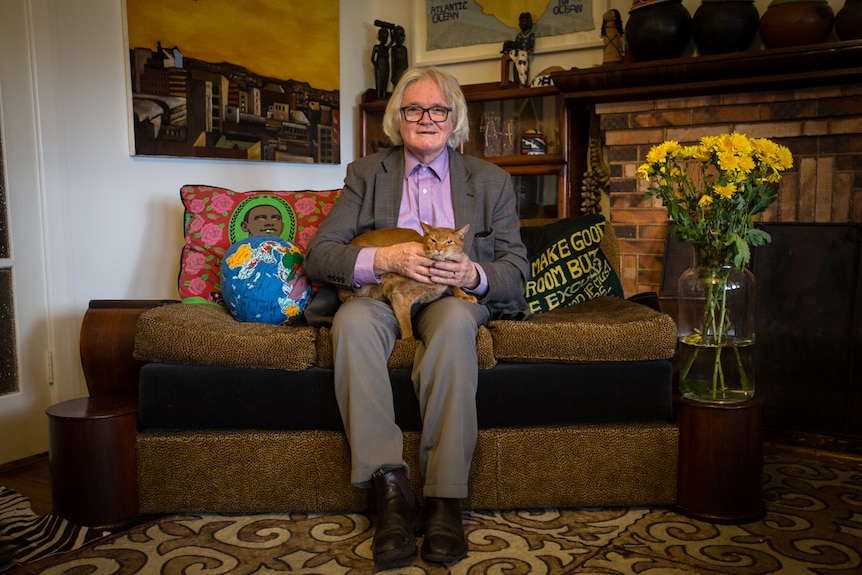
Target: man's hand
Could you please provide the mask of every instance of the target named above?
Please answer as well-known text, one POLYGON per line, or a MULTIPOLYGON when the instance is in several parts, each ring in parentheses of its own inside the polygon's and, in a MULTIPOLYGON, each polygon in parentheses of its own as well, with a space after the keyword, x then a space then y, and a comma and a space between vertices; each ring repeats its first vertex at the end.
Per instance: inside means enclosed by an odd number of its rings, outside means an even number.
POLYGON ((434 261, 430 271, 432 282, 437 283, 470 289, 474 289, 479 285, 480 277, 476 267, 467 255, 463 253, 459 253, 452 256, 446 260, 442 261, 434 261))
POLYGON ((480 277, 476 267, 466 254, 462 253, 456 254, 443 261, 437 261, 427 258, 420 243, 414 242, 406 242, 385 247, 378 248, 375 256, 374 271, 377 276, 386 273, 396 273, 423 283, 434 283, 474 289, 479 285, 480 277))
POLYGON ((434 261, 425 256, 422 245, 417 242, 405 242, 377 249, 374 261, 374 273, 379 276, 385 273, 396 273, 423 283, 431 283, 431 271, 434 261))

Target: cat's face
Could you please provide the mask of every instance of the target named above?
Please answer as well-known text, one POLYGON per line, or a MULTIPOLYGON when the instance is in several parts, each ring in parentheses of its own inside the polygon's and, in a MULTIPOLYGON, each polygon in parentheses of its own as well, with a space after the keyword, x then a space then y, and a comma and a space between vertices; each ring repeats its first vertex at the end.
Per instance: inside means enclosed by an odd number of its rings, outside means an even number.
POLYGON ((446 260, 450 256, 461 252, 463 248, 463 243, 464 237, 469 228, 469 224, 457 229, 432 227, 423 223, 422 227, 425 234, 423 238, 423 246, 426 256, 433 260, 440 261, 446 260))

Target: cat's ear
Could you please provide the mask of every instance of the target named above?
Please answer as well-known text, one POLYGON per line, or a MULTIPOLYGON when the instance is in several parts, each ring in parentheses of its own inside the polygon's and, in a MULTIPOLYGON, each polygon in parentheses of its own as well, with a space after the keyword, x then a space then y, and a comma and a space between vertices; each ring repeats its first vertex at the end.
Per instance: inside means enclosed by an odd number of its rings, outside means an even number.
POLYGON ((431 229, 433 229, 431 225, 425 222, 420 222, 420 224, 423 231, 426 234, 430 233, 431 229))
POLYGON ((459 238, 463 239, 468 231, 471 224, 467 224, 461 227, 454 231, 459 238))

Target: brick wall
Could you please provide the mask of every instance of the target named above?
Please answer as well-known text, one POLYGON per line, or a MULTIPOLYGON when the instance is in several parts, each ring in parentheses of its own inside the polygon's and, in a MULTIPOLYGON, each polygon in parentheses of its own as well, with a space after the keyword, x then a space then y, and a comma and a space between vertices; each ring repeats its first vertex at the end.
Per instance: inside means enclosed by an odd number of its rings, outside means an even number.
POLYGON ((644 201, 647 182, 636 178, 636 169, 643 162, 650 147, 666 140, 675 140, 684 145, 697 142, 701 136, 737 131, 752 137, 765 137, 787 146, 794 156, 794 168, 785 172, 778 199, 761 218, 767 221, 794 222, 862 222, 862 82, 830 87, 650 100, 595 105, 605 137, 611 176, 609 217, 619 238, 622 261, 623 284, 626 297, 643 291, 659 291, 667 219, 665 210, 657 200, 644 201))

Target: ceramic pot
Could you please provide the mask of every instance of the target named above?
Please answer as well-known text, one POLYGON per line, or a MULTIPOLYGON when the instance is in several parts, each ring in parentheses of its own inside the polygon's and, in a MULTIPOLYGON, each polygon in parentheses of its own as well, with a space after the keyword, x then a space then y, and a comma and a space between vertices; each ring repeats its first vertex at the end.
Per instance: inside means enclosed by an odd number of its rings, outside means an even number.
POLYGON ((760 15, 754 4, 754 0, 704 0, 695 12, 692 21, 692 36, 699 53, 703 55, 720 54, 747 50, 757 34, 759 25, 760 15))
POLYGON ((645 61, 678 58, 689 44, 691 37, 692 19, 688 10, 682 5, 681 0, 636 0, 631 10, 629 19, 625 26, 624 35, 629 51, 635 61, 645 61))
POLYGON ((839 39, 843 41, 859 39, 862 39, 862 0, 846 0, 845 5, 836 13, 834 24, 836 33, 839 39))
POLYGON ((774 48, 822 43, 831 32, 834 21, 834 12, 826 0, 773 0, 760 20, 759 31, 761 39, 767 48, 774 48))

